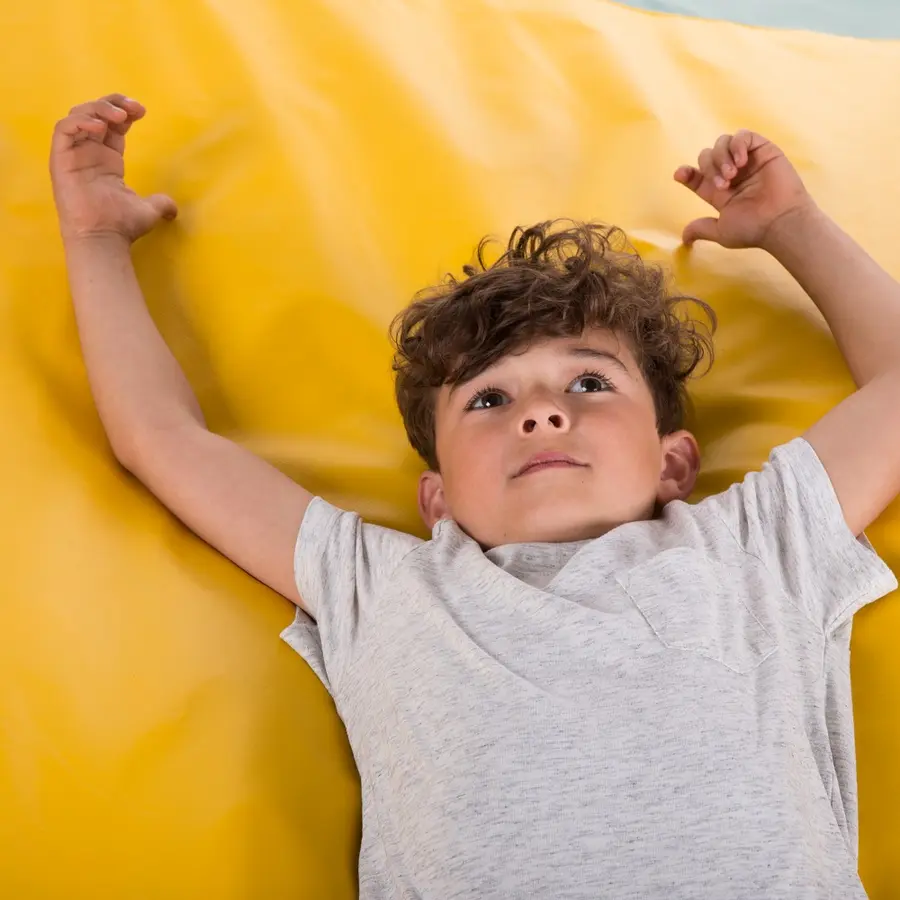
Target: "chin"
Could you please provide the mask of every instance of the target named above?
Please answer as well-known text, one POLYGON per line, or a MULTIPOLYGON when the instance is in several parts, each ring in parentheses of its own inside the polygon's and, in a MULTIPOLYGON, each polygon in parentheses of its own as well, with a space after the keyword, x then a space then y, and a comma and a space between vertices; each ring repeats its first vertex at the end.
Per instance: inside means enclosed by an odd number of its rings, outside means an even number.
POLYGON ((596 515, 596 511, 591 512, 583 507, 583 500, 578 509, 558 504, 547 510, 531 509, 528 514, 512 518, 517 524, 509 530, 509 543, 564 543, 597 538, 609 531, 614 526, 596 515))

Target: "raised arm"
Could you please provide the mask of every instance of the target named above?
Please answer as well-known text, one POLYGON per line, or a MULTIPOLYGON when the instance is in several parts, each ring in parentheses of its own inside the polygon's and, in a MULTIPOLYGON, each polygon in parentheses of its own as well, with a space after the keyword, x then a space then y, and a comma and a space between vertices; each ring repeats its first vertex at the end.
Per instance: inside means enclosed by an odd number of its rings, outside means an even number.
POLYGON ((188 527, 250 574, 313 614, 298 594, 293 575, 293 546, 311 495, 271 465, 231 441, 208 430, 196 396, 148 312, 131 260, 131 244, 162 220, 176 217, 175 203, 163 194, 141 199, 124 184, 124 147, 127 130, 146 113, 141 104, 117 94, 75 108, 56 127, 52 142, 50 166, 82 352, 96 405, 115 457, 188 527))
POLYGON ((682 166, 674 176, 719 211, 719 218, 698 219, 685 228, 684 241, 711 240, 727 247, 759 247, 771 253, 792 274, 824 314, 859 389, 813 425, 805 435, 830 476, 847 524, 854 534, 860 534, 900 492, 900 285, 816 206, 790 162, 776 146, 759 135, 747 131, 722 136, 713 148, 701 152, 697 167, 682 166))

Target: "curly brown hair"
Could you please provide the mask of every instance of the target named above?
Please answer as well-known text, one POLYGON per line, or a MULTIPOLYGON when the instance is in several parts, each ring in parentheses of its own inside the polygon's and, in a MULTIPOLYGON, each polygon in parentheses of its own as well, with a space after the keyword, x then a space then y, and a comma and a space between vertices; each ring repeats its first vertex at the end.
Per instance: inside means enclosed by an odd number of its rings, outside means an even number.
POLYGON ((557 220, 514 229, 504 253, 489 266, 485 261, 485 251, 492 241, 485 237, 477 248, 477 265, 465 265, 463 280, 448 274, 442 282, 421 292, 392 321, 396 397, 411 445, 434 472, 438 470, 435 430, 436 390, 443 385, 467 382, 503 357, 541 338, 578 336, 591 327, 607 328, 627 339, 654 398, 658 432, 664 436, 682 427, 687 399, 686 382, 705 357, 712 363, 716 317, 709 305, 695 298, 670 292, 664 270, 643 260, 620 229, 600 224, 557 220), (681 306, 693 303, 705 314, 708 324, 678 313, 681 306))

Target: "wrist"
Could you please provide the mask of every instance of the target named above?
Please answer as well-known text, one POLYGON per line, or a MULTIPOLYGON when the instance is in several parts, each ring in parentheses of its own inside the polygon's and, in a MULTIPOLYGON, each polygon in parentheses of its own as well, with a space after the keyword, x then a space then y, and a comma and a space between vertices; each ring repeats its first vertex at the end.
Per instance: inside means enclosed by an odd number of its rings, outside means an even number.
POLYGON ((66 253, 78 253, 87 251, 92 253, 125 254, 130 256, 132 241, 127 235, 115 231, 101 232, 75 233, 68 234, 63 230, 63 242, 66 253))
POLYGON ((779 260, 784 253, 789 253, 798 245, 809 241, 825 219, 823 214, 811 196, 807 195, 802 201, 782 213, 771 222, 759 243, 759 247, 779 260))

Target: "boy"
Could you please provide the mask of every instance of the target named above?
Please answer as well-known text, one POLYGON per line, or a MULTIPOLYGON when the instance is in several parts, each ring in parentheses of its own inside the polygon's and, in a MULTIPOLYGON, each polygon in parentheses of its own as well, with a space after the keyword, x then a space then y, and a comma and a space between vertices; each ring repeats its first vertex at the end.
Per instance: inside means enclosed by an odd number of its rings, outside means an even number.
POLYGON ((363 812, 359 891, 364 898, 864 898, 856 870, 856 794, 848 665, 850 622, 856 610, 897 586, 861 533, 900 490, 900 355, 900 287, 818 209, 779 148, 749 131, 723 137, 674 176, 720 213, 688 224, 683 239, 768 249, 799 280, 827 318, 860 389, 802 436, 773 452, 768 465, 720 495, 687 505, 699 466, 698 444, 681 426, 685 382, 708 348, 701 326, 680 316, 659 272, 609 244, 617 234, 591 226, 518 230, 498 264, 475 267, 412 304, 395 322, 397 395, 411 442, 429 465, 419 485, 419 509, 433 536, 429 542, 373 526, 314 497, 251 453, 208 431, 195 397, 147 313, 130 259, 129 244, 177 211, 168 197, 139 198, 122 183, 124 135, 145 110, 134 100, 115 95, 73 109, 54 132, 51 167, 77 320, 92 391, 115 456, 196 533, 298 606, 297 621, 283 634, 331 690, 361 772, 363 812))

